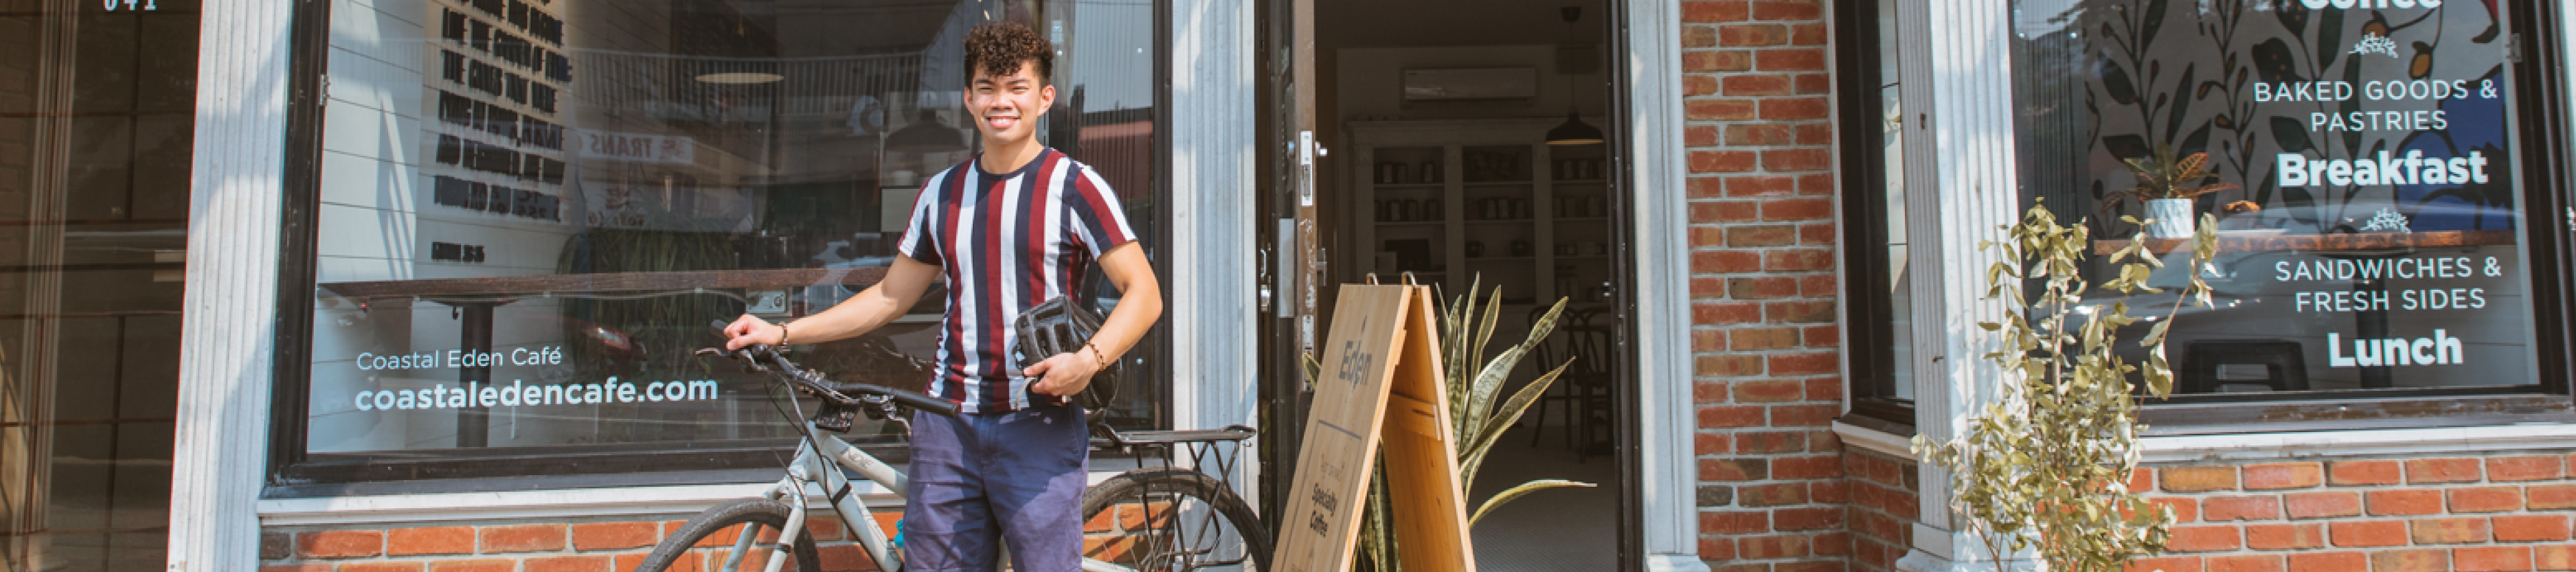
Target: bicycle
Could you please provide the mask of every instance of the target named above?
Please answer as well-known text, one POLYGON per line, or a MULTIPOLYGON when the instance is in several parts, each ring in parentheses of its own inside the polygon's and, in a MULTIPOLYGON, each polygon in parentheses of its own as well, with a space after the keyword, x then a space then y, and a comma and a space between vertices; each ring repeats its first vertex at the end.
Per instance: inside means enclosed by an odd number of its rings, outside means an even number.
MULTIPOLYGON (((891 419, 909 432, 906 408, 952 417, 958 414, 956 405, 922 394, 863 383, 839 383, 797 365, 776 348, 754 345, 730 352, 702 348, 697 355, 730 357, 788 387, 789 416, 804 409, 798 394, 823 400, 813 415, 799 419, 802 437, 783 477, 760 496, 718 504, 689 519, 654 547, 634 572, 677 570, 786 570, 819 572, 821 561, 808 524, 807 485, 820 489, 845 529, 882 571, 901 572, 903 556, 875 521, 847 471, 901 495, 907 490, 907 475, 829 432, 848 431, 861 413, 875 420, 891 419)), ((1234 453, 1255 431, 1240 425, 1216 430, 1122 432, 1093 417, 1093 449, 1126 452, 1139 466, 1086 489, 1080 503, 1085 529, 1083 570, 1090 572, 1185 572, 1199 570, 1268 570, 1272 540, 1248 504, 1232 492, 1229 479, 1172 465, 1178 455, 1187 454, 1193 467, 1214 467, 1218 475, 1231 475, 1237 455, 1218 454, 1220 445, 1235 444, 1234 453)))

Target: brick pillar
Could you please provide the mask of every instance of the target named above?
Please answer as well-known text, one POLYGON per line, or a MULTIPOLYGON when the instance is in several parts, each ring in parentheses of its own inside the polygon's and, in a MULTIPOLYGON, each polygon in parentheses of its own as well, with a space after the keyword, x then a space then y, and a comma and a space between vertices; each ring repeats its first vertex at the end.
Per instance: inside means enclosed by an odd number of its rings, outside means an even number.
POLYGON ((1839 445, 1828 428, 1843 400, 1836 312, 1835 239, 1827 30, 1820 3, 1812 0, 1696 0, 1683 2, 1683 56, 1690 211, 1692 322, 1702 556, 1718 571, 1806 572, 1844 569, 1851 545, 1846 523, 1847 489, 1839 445))

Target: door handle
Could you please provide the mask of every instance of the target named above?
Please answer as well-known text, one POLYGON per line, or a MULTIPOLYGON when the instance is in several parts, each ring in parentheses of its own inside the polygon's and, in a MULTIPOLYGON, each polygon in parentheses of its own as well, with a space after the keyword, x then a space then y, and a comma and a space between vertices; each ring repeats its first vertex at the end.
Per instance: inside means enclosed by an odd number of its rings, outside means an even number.
MULTIPOLYGON (((1273 275, 1275 293, 1272 298, 1284 297, 1295 291, 1298 269, 1295 245, 1297 238, 1296 220, 1292 218, 1278 219, 1276 258, 1277 267, 1273 275)), ((1291 317, 1294 313, 1292 308, 1295 304, 1280 301, 1272 304, 1277 317, 1284 318, 1291 317)))

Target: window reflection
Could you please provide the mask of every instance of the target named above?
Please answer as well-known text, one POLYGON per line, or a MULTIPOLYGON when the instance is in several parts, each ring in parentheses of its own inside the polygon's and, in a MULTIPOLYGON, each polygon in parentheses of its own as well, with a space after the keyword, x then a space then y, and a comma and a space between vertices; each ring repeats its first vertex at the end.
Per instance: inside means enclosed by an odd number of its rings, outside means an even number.
MULTIPOLYGON (((1129 200, 1129 218, 1154 237, 1153 3, 1000 1, 835 3, 689 0, 665 2, 429 0, 416 4, 337 5, 330 58, 335 87, 326 125, 310 391, 309 452, 319 460, 427 458, 525 452, 769 446, 788 435, 766 381, 688 355, 715 340, 707 323, 746 312, 782 319, 821 311, 871 283, 887 265, 921 182, 975 153, 959 96, 966 79, 960 38, 971 26, 997 17, 1030 21, 1057 43, 1057 102, 1039 136, 1095 168, 1129 200)), ((899 322, 865 337, 798 349, 803 361, 847 380, 919 389, 934 357, 941 297, 935 292, 899 322)), ((1131 367, 1123 423, 1154 423, 1160 403, 1149 370, 1131 367)), ((861 424, 853 438, 887 438, 891 425, 861 424)))
POLYGON ((162 567, 166 542, 189 193, 198 18, 197 2, 164 0, 145 10, 96 3, 15 3, 0 13, 0 76, 0 511, 10 516, 0 531, 0 571, 124 570, 162 567))
POLYGON ((1887 300, 1887 341, 1890 358, 1885 367, 1886 398, 1911 401, 1914 397, 1913 377, 1914 344, 1909 263, 1907 212, 1905 194, 1905 115, 1901 94, 1899 35, 1897 23, 1898 5, 1892 0, 1880 0, 1875 10, 1879 65, 1876 80, 1882 112, 1881 133, 1884 160, 1882 171, 1884 194, 1885 256, 1889 267, 1884 290, 1887 300))

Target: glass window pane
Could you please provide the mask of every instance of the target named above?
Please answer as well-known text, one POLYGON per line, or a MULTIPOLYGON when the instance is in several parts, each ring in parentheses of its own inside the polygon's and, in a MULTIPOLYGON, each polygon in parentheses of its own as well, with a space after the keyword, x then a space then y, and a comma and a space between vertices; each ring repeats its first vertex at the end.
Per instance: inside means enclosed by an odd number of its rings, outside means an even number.
POLYGON ((2163 12, 2123 9, 2130 3, 2095 0, 2017 0, 2015 74, 2023 195, 2066 219, 2089 218, 2097 254, 2115 250, 2130 236, 2179 237, 2201 215, 2216 215, 2221 251, 2208 275, 2217 307, 2177 307, 2174 290, 2189 281, 2188 251, 2171 240, 2149 243, 2167 264, 2150 282, 2170 291, 2131 299, 2139 314, 2177 313, 2168 347, 2184 394, 2516 386, 2536 384, 2522 201, 2510 69, 2504 60, 2507 20, 2521 7, 2462 2, 2365 9, 2295 2, 2217 2, 2163 12), (2160 177, 2180 184, 2157 185, 2133 171, 2179 173, 2198 163, 2208 174, 2160 177), (2122 215, 2166 221, 2144 226, 2116 221, 2122 215))
MULTIPOLYGON (((1125 202, 1127 220, 1147 238, 1157 222, 1154 3, 908 1, 814 2, 430 0, 416 4, 338 4, 329 56, 333 89, 324 122, 307 438, 308 453, 319 460, 410 460, 630 450, 774 448, 795 432, 769 379, 689 355, 718 341, 707 324, 749 312, 777 322, 809 315, 851 298, 890 266, 926 181, 976 156, 978 136, 960 94, 968 78, 962 40, 969 28, 995 18, 1026 22, 1055 44, 1054 103, 1039 126, 1039 140, 1091 166, 1125 202)), ((892 324, 859 338, 799 347, 799 361, 843 380, 922 390, 940 356, 944 286, 892 324)), ((1112 417, 1151 423, 1162 402, 1128 399, 1112 417)), ((893 424, 861 420, 851 439, 892 442, 893 424)), ((1130 368, 1128 398, 1152 398, 1151 372, 1130 368)), ((1097 275, 1083 282, 1107 307, 1116 295, 1097 275)), ((536 465, 526 475, 582 469, 536 465)))
POLYGON ((111 525, 120 530, 141 530, 167 526, 169 515, 167 499, 172 482, 172 467, 175 424, 170 422, 138 422, 120 424, 117 433, 111 498, 113 508, 109 515, 111 525))
POLYGON ((1911 278, 1906 261, 1909 251, 1907 245, 1897 244, 1886 248, 1890 269, 1886 326, 1888 332, 1890 357, 1884 373, 1889 381, 1886 397, 1911 401, 1915 396, 1913 363, 1915 359, 1911 296, 1911 278))
POLYGON ((51 469, 42 482, 46 500, 43 517, 48 527, 57 530, 98 530, 108 527, 113 464, 114 426, 102 424, 60 425, 51 429, 49 464, 51 469))
POLYGON ((1874 397, 1910 402, 1914 397, 1913 376, 1914 343, 1910 284, 1906 191, 1906 113, 1901 92, 1898 3, 1893 0, 1878 0, 1874 8, 1878 66, 1872 82, 1878 94, 1879 122, 1872 135, 1878 139, 1881 159, 1862 180, 1875 182, 1878 188, 1864 199, 1879 201, 1875 208, 1884 215, 1874 222, 1883 228, 1886 275, 1880 276, 1870 296, 1883 296, 1885 316, 1879 317, 1880 341, 1879 355, 1886 356, 1871 373, 1878 385, 1874 397))
POLYGON ((0 12, 0 67, 0 267, 0 389, 0 503, 11 518, 0 529, 0 560, 8 570, 96 571, 160 567, 167 524, 179 330, 195 102, 197 1, 163 0, 132 5, 94 2, 16 3, 0 12))

